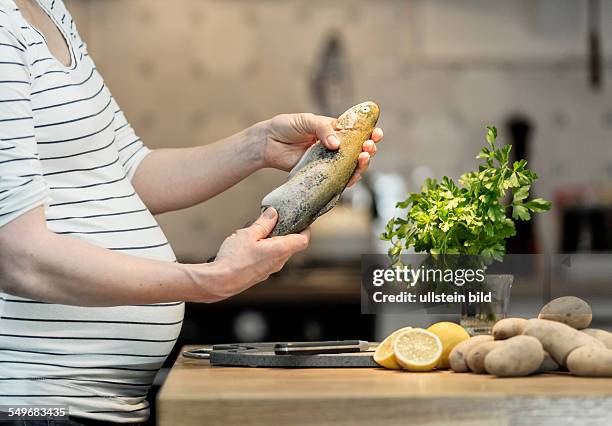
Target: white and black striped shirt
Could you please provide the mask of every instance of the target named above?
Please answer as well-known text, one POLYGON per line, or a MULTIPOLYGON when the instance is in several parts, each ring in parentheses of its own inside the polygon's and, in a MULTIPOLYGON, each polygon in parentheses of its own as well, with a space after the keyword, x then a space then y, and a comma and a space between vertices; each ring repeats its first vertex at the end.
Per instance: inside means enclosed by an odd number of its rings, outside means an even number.
MULTIPOLYGON (((139 163, 149 151, 137 137, 105 85, 61 0, 37 0, 62 32, 70 49, 71 65, 66 67, 51 55, 43 35, 26 21, 12 0, 0 0, 0 227, 37 206, 44 205, 48 230, 109 249, 158 260, 175 261, 175 257, 162 231, 133 188, 131 179, 139 163)), ((145 397, 156 373, 174 345, 182 323, 184 306, 182 302, 151 305, 95 308, 59 305, 20 298, 0 292, 0 405, 70 405, 71 414, 108 421, 135 422, 146 420, 149 410, 145 397)))

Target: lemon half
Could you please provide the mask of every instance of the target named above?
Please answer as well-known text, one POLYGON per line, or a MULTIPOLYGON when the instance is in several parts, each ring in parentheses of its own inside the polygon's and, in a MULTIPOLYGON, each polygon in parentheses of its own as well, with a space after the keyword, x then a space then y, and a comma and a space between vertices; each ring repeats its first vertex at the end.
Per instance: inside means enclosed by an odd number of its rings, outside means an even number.
POLYGON ((412 327, 405 327, 395 331, 392 333, 380 343, 375 352, 373 358, 376 363, 383 367, 390 369, 401 369, 401 367, 396 360, 393 348, 393 344, 396 336, 405 331, 412 329, 412 327))
POLYGON ((470 338, 470 336, 466 330, 461 326, 452 322, 441 322, 431 325, 427 330, 439 337, 443 347, 442 355, 436 367, 439 369, 449 369, 449 355, 453 348, 459 343, 470 338))
POLYGON ((411 329, 398 334, 395 339, 393 345, 393 349, 396 360, 400 366, 409 371, 429 371, 435 368, 441 357, 443 350, 443 346, 438 336, 424 329, 411 329))

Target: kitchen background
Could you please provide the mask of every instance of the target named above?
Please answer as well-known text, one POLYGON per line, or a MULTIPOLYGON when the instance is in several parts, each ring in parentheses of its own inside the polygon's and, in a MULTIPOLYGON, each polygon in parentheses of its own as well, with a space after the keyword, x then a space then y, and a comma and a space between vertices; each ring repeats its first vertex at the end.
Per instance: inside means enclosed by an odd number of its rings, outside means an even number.
MULTIPOLYGON (((386 250, 375 238, 381 226, 393 213, 393 204, 409 190, 416 190, 425 177, 456 176, 475 166, 474 155, 483 143, 486 123, 498 125, 502 141, 513 142, 541 177, 534 190, 538 196, 554 200, 554 211, 540 216, 512 246, 515 252, 573 253, 574 279, 552 289, 569 292, 577 285, 584 294, 610 294, 611 257, 579 254, 608 251, 612 245, 612 0, 173 0, 66 0, 98 68, 142 139, 152 148, 190 146, 209 143, 278 113, 307 111, 335 115, 359 101, 370 99, 380 104, 385 139, 364 183, 346 192, 343 205, 315 223, 311 248, 268 282, 219 305, 188 305, 181 343, 207 343, 240 340, 378 338, 402 321, 397 318, 364 316, 359 314, 359 254, 386 250)), ((213 255, 224 238, 258 214, 260 198, 285 179, 283 172, 265 170, 199 207, 158 217, 180 261, 199 262, 213 255)), ((602 323, 612 321, 606 300, 597 297, 596 315, 602 323)))

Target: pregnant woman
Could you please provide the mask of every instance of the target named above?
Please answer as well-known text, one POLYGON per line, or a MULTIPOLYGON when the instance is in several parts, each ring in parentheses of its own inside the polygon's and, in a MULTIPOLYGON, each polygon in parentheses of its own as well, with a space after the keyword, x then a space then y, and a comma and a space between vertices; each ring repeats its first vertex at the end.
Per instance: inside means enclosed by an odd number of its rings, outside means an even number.
MULTIPOLYGON (((182 324, 184 301, 215 302, 237 294, 280 270, 291 255, 308 247, 309 232, 265 239, 277 221, 277 212, 268 208, 252 226, 237 231, 221 245, 215 261, 207 264, 179 264, 153 215, 185 208, 210 199, 261 168, 290 169, 317 138, 330 149, 339 148, 332 119, 311 114, 284 114, 254 125, 219 142, 194 148, 149 150, 136 135, 97 70, 62 0, 0 0, 0 406, 69 406, 72 425, 144 422, 150 415, 146 394, 157 372, 174 345, 182 324)), ((377 128, 359 156, 359 165, 350 183, 355 183, 376 151, 374 142, 382 140, 382 131, 377 128)))

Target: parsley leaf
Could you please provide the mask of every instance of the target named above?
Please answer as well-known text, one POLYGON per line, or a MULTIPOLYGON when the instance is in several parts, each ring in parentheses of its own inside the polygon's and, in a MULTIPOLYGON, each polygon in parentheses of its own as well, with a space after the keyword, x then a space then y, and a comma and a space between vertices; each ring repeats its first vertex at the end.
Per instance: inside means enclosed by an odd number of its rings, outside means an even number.
POLYGON ((501 260, 506 250, 506 239, 516 234, 514 220, 530 221, 533 213, 548 211, 552 202, 539 198, 528 200, 531 186, 538 177, 536 173, 528 169, 526 160, 520 160, 510 164, 509 157, 512 146, 496 147, 497 129, 493 126, 487 126, 486 145, 475 158, 483 160, 476 171, 467 172, 458 179, 459 185, 445 175, 441 181, 427 178, 420 192, 409 193, 406 199, 397 203, 398 208, 405 210, 405 217, 391 218, 380 238, 391 243, 389 254, 395 262, 399 262, 401 254, 411 247, 417 252, 424 252, 432 254, 456 254, 479 255, 486 261, 501 260))

